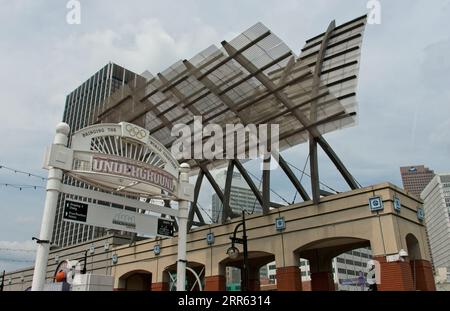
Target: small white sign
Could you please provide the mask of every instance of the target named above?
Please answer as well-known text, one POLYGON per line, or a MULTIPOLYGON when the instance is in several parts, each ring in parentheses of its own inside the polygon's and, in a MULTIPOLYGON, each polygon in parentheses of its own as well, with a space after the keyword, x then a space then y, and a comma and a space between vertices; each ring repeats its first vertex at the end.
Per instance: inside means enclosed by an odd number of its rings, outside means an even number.
POLYGON ((419 221, 423 221, 425 219, 425 215, 424 210, 422 207, 419 207, 417 210, 417 217, 419 221))
POLYGON ((383 202, 381 198, 382 197, 376 196, 374 197, 369 198, 369 204, 371 211, 380 211, 384 209, 383 202))
MULTIPOLYGON (((79 221, 68 219, 63 219, 66 221, 87 224, 112 229, 156 236, 171 236, 162 234, 164 231, 158 230, 158 220, 170 221, 169 219, 143 214, 133 212, 92 203, 89 203, 87 209, 87 215, 84 221, 79 221)), ((85 204, 87 202, 79 202, 85 204)), ((167 230, 167 234, 171 233, 167 230)))

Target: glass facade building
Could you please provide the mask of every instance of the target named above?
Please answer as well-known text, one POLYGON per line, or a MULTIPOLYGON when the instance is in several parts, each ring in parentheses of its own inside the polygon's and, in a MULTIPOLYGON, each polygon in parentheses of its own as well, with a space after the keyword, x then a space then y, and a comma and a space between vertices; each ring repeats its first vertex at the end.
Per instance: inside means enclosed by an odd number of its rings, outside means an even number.
MULTIPOLYGON (((71 129, 71 134, 80 129, 95 123, 95 117, 104 107, 104 100, 123 85, 137 78, 136 74, 124 68, 113 63, 108 63, 73 91, 66 98, 65 108, 62 121, 68 123, 71 129)), ((106 229, 92 226, 63 221, 64 199, 70 195, 60 195, 53 228, 52 243, 60 247, 72 245, 99 237, 106 233, 106 229)), ((68 176, 63 176, 63 183, 84 188, 92 188, 81 182, 75 180, 68 176)), ((89 198, 73 198, 91 202, 89 198)))

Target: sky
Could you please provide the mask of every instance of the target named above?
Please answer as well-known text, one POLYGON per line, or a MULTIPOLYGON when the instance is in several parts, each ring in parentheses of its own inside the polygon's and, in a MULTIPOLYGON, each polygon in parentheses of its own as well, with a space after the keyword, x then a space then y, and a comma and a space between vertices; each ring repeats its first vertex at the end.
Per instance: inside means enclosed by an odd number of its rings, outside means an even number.
MULTIPOLYGON (((107 63, 111 61, 138 73, 148 70, 154 74, 162 71, 180 59, 188 59, 212 44, 220 45, 221 40, 228 41, 257 22, 262 22, 298 54, 306 39, 325 31, 330 21, 335 18, 337 25, 367 13, 367 0, 294 0, 272 1, 267 0, 229 1, 137 1, 81 0, 81 24, 68 24, 65 17, 69 12, 66 0, 0 0, 0 69, 0 132, 4 134, 0 142, 0 165, 44 176, 48 173, 41 168, 45 147, 51 143, 56 125, 62 118, 65 96, 107 63)), ((381 0, 381 23, 367 26, 363 44, 358 91, 358 125, 328 134, 324 136, 363 187, 387 181, 401 186, 399 166, 424 164, 438 172, 449 172, 450 130, 450 0, 381 0)), ((16 189, 0 185, 0 269, 8 271, 32 264, 34 246, 30 237, 38 236, 45 197, 44 189, 16 189)), ((321 181, 341 192, 349 189, 322 151, 319 155, 321 181)), ((289 202, 295 197, 294 187, 286 186, 287 177, 280 170, 272 172, 272 189, 289 202)), ((0 169, 0 183, 45 185, 41 179, 0 169)), ((301 169, 308 155, 306 146, 301 145, 284 152, 285 158, 301 169)), ((207 212, 211 205, 211 187, 205 184, 200 195, 200 204, 207 212)), ((256 175, 261 175, 257 163, 247 163, 247 167, 256 175)), ((280 198, 273 194, 271 200, 281 202, 280 198)))

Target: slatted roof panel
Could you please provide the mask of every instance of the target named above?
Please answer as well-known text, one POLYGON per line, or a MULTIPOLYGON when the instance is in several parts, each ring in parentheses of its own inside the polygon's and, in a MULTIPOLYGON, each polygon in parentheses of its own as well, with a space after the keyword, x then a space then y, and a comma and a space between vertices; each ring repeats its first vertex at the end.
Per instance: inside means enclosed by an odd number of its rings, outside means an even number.
MULTIPOLYGON (((187 61, 179 61, 153 77, 146 80, 140 77, 120 89, 105 101, 105 109, 98 114, 99 122, 140 121, 156 138, 169 148, 175 139, 171 134, 172 127, 178 123, 188 124, 193 130, 193 117, 199 115, 203 116, 203 124, 212 123, 222 125, 240 123, 245 124, 275 123, 280 125, 280 151, 308 140, 307 124, 302 124, 293 112, 302 114, 309 119, 312 105, 316 105, 317 112, 316 127, 321 135, 355 124, 357 79, 363 34, 367 18, 364 16, 334 28, 330 34, 328 43, 325 51, 319 80, 316 91, 313 80, 314 72, 325 33, 308 40, 299 57, 279 38, 261 23, 257 23, 232 40, 228 44, 238 52, 230 55, 224 47, 210 46, 187 61), (267 87, 260 78, 261 73, 268 77, 271 87, 267 87), (280 94, 286 97, 290 107, 280 99, 280 94)), ((225 161, 211 161, 212 166, 221 166, 225 161)), ((189 161, 192 167, 198 164, 194 161, 189 161)))

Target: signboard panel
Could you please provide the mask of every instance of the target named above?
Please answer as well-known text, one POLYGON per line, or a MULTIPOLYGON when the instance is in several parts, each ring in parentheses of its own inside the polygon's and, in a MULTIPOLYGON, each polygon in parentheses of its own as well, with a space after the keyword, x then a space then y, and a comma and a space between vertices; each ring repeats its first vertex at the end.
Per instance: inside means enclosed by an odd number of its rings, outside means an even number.
POLYGON ((173 221, 166 219, 159 218, 158 221, 157 235, 168 236, 173 236, 174 230, 173 221))
POLYGON ((99 204, 79 202, 79 201, 66 200, 66 204, 65 205, 68 212, 66 217, 66 209, 64 213, 64 220, 67 221, 74 222, 108 228, 111 229, 120 230, 148 235, 169 237, 173 236, 173 221, 166 219, 150 215, 142 214, 100 205, 99 204))
POLYGON ((76 201, 67 200, 65 201, 63 218, 67 220, 77 221, 82 222, 86 222, 87 215, 88 209, 88 205, 89 204, 76 201))

